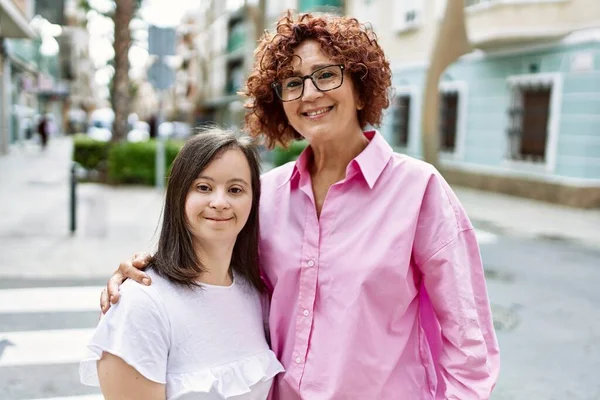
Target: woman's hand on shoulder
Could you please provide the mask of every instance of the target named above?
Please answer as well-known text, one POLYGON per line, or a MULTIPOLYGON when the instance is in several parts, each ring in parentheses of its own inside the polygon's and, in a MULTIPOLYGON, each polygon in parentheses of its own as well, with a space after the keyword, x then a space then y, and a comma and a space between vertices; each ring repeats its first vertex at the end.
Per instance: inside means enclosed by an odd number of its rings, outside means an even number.
POLYGON ((141 284, 146 285, 150 285, 151 281, 150 277, 142 271, 148 264, 151 259, 151 255, 143 252, 144 253, 137 253, 129 260, 123 261, 107 282, 107 288, 104 289, 101 294, 100 304, 102 313, 106 313, 110 308, 111 304, 116 304, 120 298, 119 287, 127 278, 132 279, 141 284))

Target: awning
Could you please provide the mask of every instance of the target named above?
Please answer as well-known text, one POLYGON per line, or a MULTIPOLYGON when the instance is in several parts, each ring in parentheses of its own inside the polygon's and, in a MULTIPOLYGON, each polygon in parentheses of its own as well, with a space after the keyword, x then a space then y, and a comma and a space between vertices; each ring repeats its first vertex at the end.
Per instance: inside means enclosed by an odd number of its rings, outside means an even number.
POLYGON ((25 16, 11 0, 0 0, 0 37, 17 38, 25 38, 32 39, 36 37, 35 32, 30 28, 28 19, 25 16))

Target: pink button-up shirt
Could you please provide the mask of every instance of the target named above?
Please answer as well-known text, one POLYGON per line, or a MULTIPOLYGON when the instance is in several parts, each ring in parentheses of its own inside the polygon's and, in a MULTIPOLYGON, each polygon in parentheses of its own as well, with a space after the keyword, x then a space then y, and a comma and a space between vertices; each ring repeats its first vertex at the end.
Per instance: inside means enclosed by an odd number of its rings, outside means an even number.
POLYGON ((305 151, 298 160, 266 173, 262 178, 260 256, 267 282, 273 288, 269 319, 272 348, 287 370, 277 378, 272 397, 279 400, 358 399, 422 400, 427 399, 488 399, 499 372, 499 352, 492 321, 480 255, 473 227, 451 189, 435 169, 426 163, 395 153, 378 132, 366 132, 371 144, 347 166, 345 179, 331 186, 323 204, 321 215, 317 217, 308 165, 311 150, 305 151))

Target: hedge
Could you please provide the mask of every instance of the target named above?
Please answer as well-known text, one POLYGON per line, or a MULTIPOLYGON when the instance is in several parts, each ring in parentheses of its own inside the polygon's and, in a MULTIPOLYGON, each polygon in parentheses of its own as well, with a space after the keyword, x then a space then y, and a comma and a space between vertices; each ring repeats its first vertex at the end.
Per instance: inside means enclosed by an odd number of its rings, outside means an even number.
POLYGON ((84 134, 76 134, 73 138, 73 160, 79 164, 87 170, 99 170, 104 168, 107 160, 111 144, 110 142, 104 142, 93 139, 84 134))
MULTIPOLYGON (((109 183, 116 184, 130 184, 155 185, 155 165, 156 141, 152 140, 145 142, 127 143, 127 142, 114 145, 109 152, 108 163, 108 177, 109 183)), ((168 171, 174 159, 183 145, 183 141, 165 141, 165 152, 166 160, 165 171, 168 171)))
POLYGON ((275 167, 280 166, 296 159, 305 148, 307 145, 307 141, 303 140, 293 142, 286 148, 280 147, 276 147, 272 152, 273 160, 273 164, 275 167))
MULTIPOLYGON (((156 144, 155 140, 144 142, 131 142, 115 143, 99 141, 90 138, 84 134, 76 134, 73 141, 73 160, 79 164, 88 171, 86 179, 114 184, 132 184, 155 185, 155 158, 156 144)), ((165 170, 166 172, 183 145, 184 141, 165 141, 165 149, 166 161, 165 170)))

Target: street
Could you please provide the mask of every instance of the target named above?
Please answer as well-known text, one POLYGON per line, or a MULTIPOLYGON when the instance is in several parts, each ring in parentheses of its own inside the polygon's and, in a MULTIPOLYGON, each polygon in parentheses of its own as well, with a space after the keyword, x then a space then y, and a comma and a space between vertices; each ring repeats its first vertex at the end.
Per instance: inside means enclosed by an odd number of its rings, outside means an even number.
MULTIPOLYGON (((79 384, 78 363, 85 355, 85 346, 99 318, 99 293, 120 259, 140 250, 148 250, 155 235, 156 222, 160 212, 162 195, 151 188, 113 188, 81 183, 78 188, 80 205, 78 232, 72 236, 68 234, 68 174, 70 147, 67 139, 54 139, 46 154, 40 154, 36 148, 28 148, 0 160, 3 171, 10 171, 0 177, 0 204, 6 212, 0 219, 0 367, 0 400, 94 400, 101 399, 98 389, 79 384)), ((492 224, 474 219, 483 258, 501 353, 500 377, 492 400, 600 400, 600 289, 600 248, 574 240, 546 237, 526 237, 512 231, 498 229, 492 224)), ((514 207, 523 202, 515 197, 514 207)))

